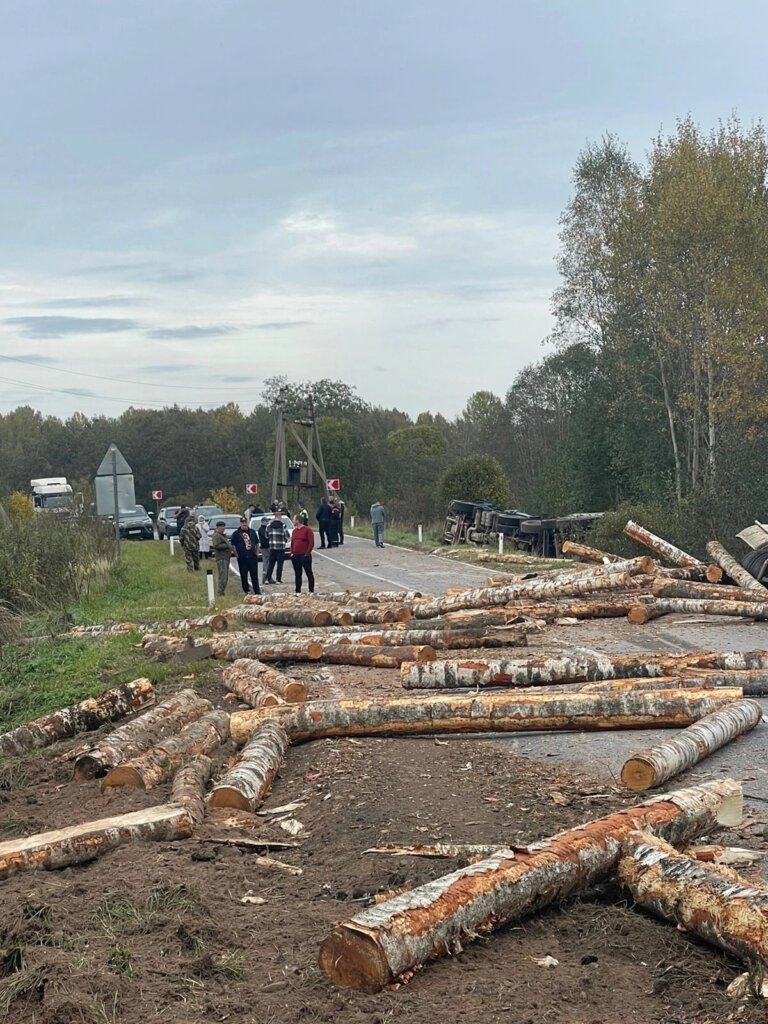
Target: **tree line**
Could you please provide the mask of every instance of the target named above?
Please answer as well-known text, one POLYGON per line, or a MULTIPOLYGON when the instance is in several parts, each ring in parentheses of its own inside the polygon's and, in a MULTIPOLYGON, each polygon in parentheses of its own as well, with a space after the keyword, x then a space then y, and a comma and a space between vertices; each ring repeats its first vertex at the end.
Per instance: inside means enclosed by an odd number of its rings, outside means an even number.
POLYGON ((45 417, 25 406, 0 417, 0 494, 25 488, 31 476, 65 474, 84 491, 109 443, 116 442, 134 468, 138 499, 148 503, 151 489, 163 488, 169 501, 200 500, 217 487, 231 486, 244 495, 245 484, 257 480, 266 499, 271 486, 276 402, 298 418, 306 415, 306 396, 313 394, 328 475, 341 479, 345 499, 362 511, 379 497, 404 525, 437 520, 450 497, 488 497, 504 506, 552 514, 633 506, 681 541, 726 535, 756 519, 768 518, 768 487, 763 470, 768 432, 768 146, 762 124, 744 128, 735 117, 707 132, 685 117, 670 135, 658 135, 641 163, 612 135, 586 147, 574 165, 572 196, 561 218, 558 286, 551 302, 556 325, 544 357, 516 374, 503 396, 484 390, 471 395, 461 413, 451 419, 427 410, 414 418, 397 409, 371 405, 340 380, 293 383, 281 377, 266 380, 261 402, 247 412, 232 403, 210 411, 175 406, 160 410, 130 409, 118 417, 45 417))

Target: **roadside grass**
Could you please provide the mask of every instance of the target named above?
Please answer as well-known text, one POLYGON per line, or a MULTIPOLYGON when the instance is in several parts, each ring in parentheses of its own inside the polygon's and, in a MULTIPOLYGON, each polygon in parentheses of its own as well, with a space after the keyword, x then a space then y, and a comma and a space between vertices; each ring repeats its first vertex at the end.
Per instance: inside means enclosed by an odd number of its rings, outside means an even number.
MULTIPOLYGON (((122 564, 110 571, 106 578, 72 609, 68 622, 37 615, 22 619, 22 626, 30 641, 0 645, 0 732, 143 675, 156 684, 179 674, 178 664, 150 662, 139 648, 141 637, 136 633, 90 638, 69 638, 51 635, 53 629, 64 631, 72 624, 167 621, 202 615, 208 611, 204 572, 187 573, 180 550, 171 559, 167 542, 124 542, 122 564)), ((183 666, 185 676, 210 673, 210 665, 203 661, 183 666)), ((217 606, 223 609, 239 602, 239 584, 230 586, 232 595, 220 600, 217 606)))
MULTIPOLYGON (((384 542, 423 552, 429 552, 440 546, 442 539, 442 531, 440 526, 436 524, 424 525, 423 530, 423 541, 419 544, 417 529, 412 527, 385 524, 384 542)), ((356 525, 353 529, 345 523, 345 534, 366 539, 373 540, 371 524, 356 525)))

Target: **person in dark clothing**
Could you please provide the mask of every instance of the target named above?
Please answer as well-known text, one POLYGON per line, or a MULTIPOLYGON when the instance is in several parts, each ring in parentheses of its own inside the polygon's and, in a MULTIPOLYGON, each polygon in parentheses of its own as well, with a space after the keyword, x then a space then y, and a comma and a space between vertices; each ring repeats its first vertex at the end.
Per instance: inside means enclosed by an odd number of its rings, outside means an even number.
POLYGON ((320 539, 320 548, 323 549, 327 547, 327 536, 328 528, 331 516, 331 510, 327 498, 323 497, 317 510, 315 516, 318 523, 318 528, 320 539))
POLYGON ((295 575, 295 593, 300 594, 302 587, 302 574, 306 574, 309 594, 314 594, 315 580, 312 568, 312 557, 311 553, 314 547, 314 534, 299 514, 294 519, 294 528, 290 540, 290 553, 295 575))
POLYGON ((183 528, 190 514, 189 508, 183 503, 174 517, 176 524, 179 537, 183 528))
POLYGON ((336 507, 339 513, 338 524, 338 545, 344 545, 344 529, 345 507, 345 503, 336 495, 332 500, 332 505, 336 507))
POLYGON ((249 576, 255 594, 260 594, 258 571, 258 537, 255 531, 250 528, 246 517, 241 517, 239 528, 232 533, 231 543, 236 553, 243 591, 246 595, 249 591, 249 576))
POLYGON ((269 544, 269 558, 267 571, 265 579, 266 584, 282 583, 282 574, 285 555, 289 540, 289 532, 283 520, 282 514, 279 509, 274 514, 274 518, 267 528, 267 532, 269 544), (276 572, 276 581, 272 576, 276 572))
POLYGON ((327 527, 327 539, 328 547, 339 547, 339 535, 340 515, 339 510, 337 505, 332 503, 329 505, 330 511, 330 515, 327 527))
POLYGON ((268 516, 262 516, 260 525, 258 529, 258 538, 262 559, 262 572, 263 582, 267 582, 268 564, 268 551, 269 547, 268 528, 270 520, 268 516))

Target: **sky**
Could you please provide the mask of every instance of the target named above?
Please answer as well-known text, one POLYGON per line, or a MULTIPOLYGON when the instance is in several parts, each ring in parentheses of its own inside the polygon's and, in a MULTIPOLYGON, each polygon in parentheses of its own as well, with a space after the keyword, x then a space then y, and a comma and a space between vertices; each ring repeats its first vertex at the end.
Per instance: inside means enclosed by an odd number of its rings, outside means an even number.
POLYGON ((0 10, 0 413, 26 403, 48 414, 116 415, 133 406, 255 404, 266 377, 343 379, 373 404, 456 416, 474 391, 486 389, 503 396, 519 370, 547 353, 559 217, 569 198, 573 165, 584 146, 612 131, 641 159, 654 135, 688 113, 707 129, 736 110, 746 124, 766 114, 768 86, 763 64, 768 8, 752 0, 726 4, 709 0, 463 0, 289 0, 269 4, 253 0, 23 0, 0 10))

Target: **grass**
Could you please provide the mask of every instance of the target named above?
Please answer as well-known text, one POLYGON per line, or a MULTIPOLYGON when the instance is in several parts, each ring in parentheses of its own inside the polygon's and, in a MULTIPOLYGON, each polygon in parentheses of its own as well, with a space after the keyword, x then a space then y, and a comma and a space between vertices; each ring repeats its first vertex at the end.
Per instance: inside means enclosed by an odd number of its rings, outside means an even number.
POLYGON ((110 970, 119 975, 130 978, 134 976, 134 970, 132 958, 130 951, 126 945, 116 945, 111 949, 108 959, 110 970))
MULTIPOLYGON (((436 524, 424 525, 423 530, 423 540, 420 544, 416 527, 411 527, 385 524, 384 537, 385 544, 391 544, 416 550, 429 552, 440 546, 442 539, 442 528, 436 524)), ((371 525, 367 523, 351 528, 345 523, 345 534, 372 540, 373 536, 371 525)))
MULTIPOLYGON (((71 609, 71 621, 66 623, 38 615, 23 620, 26 634, 37 636, 33 643, 0 645, 0 732, 143 675, 158 684, 179 671, 173 663, 151 663, 138 648, 140 636, 136 633, 98 638, 69 638, 46 635, 52 626, 64 630, 71 624, 167 621, 206 614, 205 572, 188 574, 180 550, 171 559, 167 544, 159 542, 125 542, 122 564, 110 571, 102 583, 71 609)), ((202 661, 184 667, 184 675, 210 672, 210 666, 202 661)), ((239 588, 231 587, 232 596, 220 600, 219 607, 228 607, 240 600, 239 588)), ((18 788, 6 785, 9 769, 4 761, 0 767, 0 788, 18 788)))
POLYGON ((125 893, 112 893, 105 896, 98 905, 94 913, 94 921, 102 930, 111 935, 149 931, 169 917, 191 910, 196 904, 195 898, 188 888, 182 884, 158 886, 152 888, 143 903, 137 902, 125 893))

